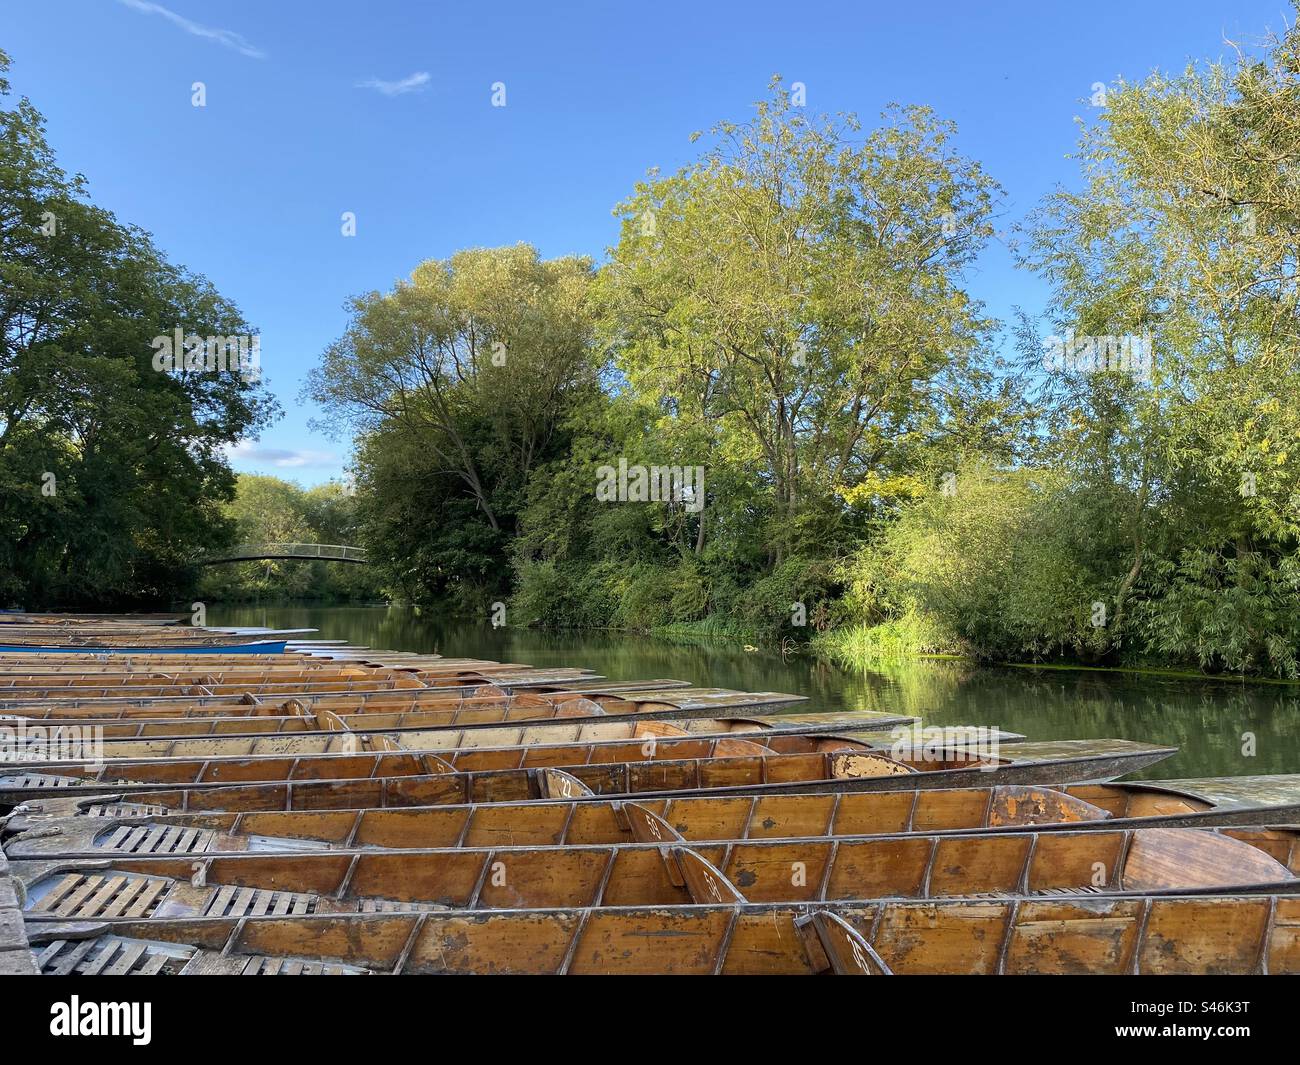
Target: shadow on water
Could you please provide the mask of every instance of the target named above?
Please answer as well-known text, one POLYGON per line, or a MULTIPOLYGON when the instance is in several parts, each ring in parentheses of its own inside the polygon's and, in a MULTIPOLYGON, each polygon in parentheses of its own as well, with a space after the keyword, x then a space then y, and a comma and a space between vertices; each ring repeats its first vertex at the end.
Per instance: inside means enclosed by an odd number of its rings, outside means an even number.
POLYGON ((677 678, 705 686, 794 693, 808 697, 807 710, 883 709, 913 714, 934 725, 978 724, 1003 728, 1036 739, 1116 737, 1177 745, 1181 753, 1139 775, 1153 778, 1300 772, 1300 688, 1175 679, 1149 675, 975 667, 969 663, 941 660, 903 660, 863 673, 848 672, 810 657, 744 651, 738 644, 681 644, 638 635, 580 632, 541 632, 443 620, 398 607, 232 604, 213 604, 208 611, 209 624, 319 629, 321 638, 345 640, 368 647, 517 662, 537 666, 582 666, 614 680, 677 678))

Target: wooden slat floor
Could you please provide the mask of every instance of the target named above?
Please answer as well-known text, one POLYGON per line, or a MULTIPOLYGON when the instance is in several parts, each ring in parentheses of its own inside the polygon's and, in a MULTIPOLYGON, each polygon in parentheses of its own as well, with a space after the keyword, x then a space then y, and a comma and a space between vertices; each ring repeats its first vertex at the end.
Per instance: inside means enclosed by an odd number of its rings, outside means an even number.
POLYGON ((0 975, 35 975, 39 973, 34 956, 28 946, 16 881, 9 877, 8 859, 0 851, 0 975))

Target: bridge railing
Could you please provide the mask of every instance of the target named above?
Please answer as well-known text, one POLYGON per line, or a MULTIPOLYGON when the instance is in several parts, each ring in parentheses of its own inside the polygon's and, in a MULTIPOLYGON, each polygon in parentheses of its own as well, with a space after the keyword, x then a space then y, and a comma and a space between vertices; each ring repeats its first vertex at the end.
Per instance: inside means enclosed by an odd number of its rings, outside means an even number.
POLYGON ((364 549, 346 545, 272 542, 268 543, 245 543, 219 553, 206 560, 210 562, 294 558, 360 562, 367 562, 364 549))

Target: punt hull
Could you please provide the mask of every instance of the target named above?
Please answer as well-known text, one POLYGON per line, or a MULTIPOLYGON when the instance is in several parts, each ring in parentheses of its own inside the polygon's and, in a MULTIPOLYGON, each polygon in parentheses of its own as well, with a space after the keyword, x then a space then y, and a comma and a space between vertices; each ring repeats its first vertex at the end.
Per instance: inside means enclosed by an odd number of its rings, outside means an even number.
MULTIPOLYGON (((987 787, 999 784, 1052 784, 1108 780, 1176 753, 1176 749, 1119 741, 1069 741, 1058 743, 1013 745, 1017 753, 992 769, 945 769, 871 777, 846 777, 813 768, 840 759, 878 759, 875 754, 787 755, 560 767, 585 794, 554 795, 581 801, 599 801, 602 796, 661 798, 685 794, 724 795, 901 791, 919 789, 987 787), (803 772, 802 778, 773 784, 770 773, 803 772)), ((240 779, 238 765, 226 770, 232 779, 220 782, 82 782, 74 778, 35 774, 7 786, 0 779, 0 806, 13 806, 54 793, 67 797, 112 794, 124 801, 152 795, 144 801, 179 809, 238 810, 514 802, 543 798, 543 769, 529 769, 380 776, 357 756, 320 756, 325 759, 353 758, 358 776, 325 780, 314 768, 315 779, 269 775, 272 766, 259 767, 260 780, 240 779)), ((372 760, 416 757, 386 754, 364 756, 372 760)), ((301 758, 280 772, 299 773, 301 758)))
POLYGON ((1117 975, 1300 974, 1300 898, 1218 895, 1119 899, 896 901, 812 905, 766 904, 590 909, 463 911, 333 916, 214 918, 27 924, 27 933, 42 972, 205 974, 262 974, 313 971, 401 974, 810 975, 833 970, 827 942, 805 937, 806 924, 828 916, 840 920, 882 963, 849 972, 909 974, 1018 975, 1094 974, 1117 975))
MULTIPOLYGON (((756 715, 740 718, 675 718, 643 723, 612 715, 590 724, 570 724, 571 718, 469 731, 446 727, 437 716, 416 713, 339 717, 324 715, 200 719, 184 732, 167 731, 166 723, 148 722, 133 723, 0 718, 0 727, 39 729, 52 746, 65 737, 94 736, 103 760, 182 759, 318 753, 348 737, 392 736, 405 750, 443 752, 473 747, 482 750, 656 738, 665 742, 677 738, 751 738, 779 734, 836 736, 887 747, 892 730, 910 729, 912 724, 882 712, 823 714, 756 715), (680 736, 662 730, 680 727, 680 736)), ((934 730, 954 744, 969 742, 1008 744, 1024 741, 1022 734, 949 726, 934 730)), ((0 766, 37 764, 30 759, 17 763, 0 758, 0 766)), ((54 759, 39 764, 55 765, 54 759)))
POLYGON ((206 642, 197 642, 191 645, 185 645, 179 640, 173 645, 141 646, 120 646, 71 643, 63 645, 11 644, 0 643, 0 653, 43 654, 59 654, 74 651, 96 654, 135 652, 152 655, 182 655, 194 653, 211 654, 284 654, 286 641, 243 642, 226 644, 206 642))
MULTIPOLYGON (((264 692, 244 687, 226 694, 144 697, 120 696, 53 698, 40 702, 49 709, 92 710, 99 714, 129 717, 134 710, 144 716, 154 713, 153 706, 170 716, 175 708, 182 717, 191 710, 204 717, 215 707, 250 706, 250 713, 258 714, 257 703, 297 703, 306 711, 322 700, 355 700, 363 709, 368 703, 412 698, 411 704, 401 709, 427 709, 419 704, 446 699, 450 705, 460 701, 525 698, 543 701, 566 701, 569 689, 544 690, 513 697, 489 678, 454 687, 443 686, 423 687, 416 681, 405 685, 396 680, 364 680, 352 688, 340 686, 309 691, 264 692)), ((707 696, 696 695, 698 689, 605 691, 586 690, 572 693, 572 698, 590 699, 598 703, 604 698, 631 705, 653 704, 658 708, 634 711, 646 719, 726 716, 731 711, 784 710, 807 701, 807 697, 778 693, 726 692, 724 696, 711 689, 707 696)), ((0 691, 0 713, 21 717, 29 701, 5 699, 0 691)), ((571 722, 609 720, 614 710, 590 715, 564 715, 571 722)), ((503 711, 502 717, 483 723, 490 726, 507 721, 536 719, 503 711)), ((910 715, 889 714, 899 724, 915 720, 910 715)), ((632 711, 617 711, 620 716, 631 716, 632 711)), ((266 714, 269 707, 262 705, 260 714, 266 714)), ((475 727, 467 722, 454 727, 475 727)))
POLYGON ((1203 794, 1122 783, 1045 789, 1001 785, 992 788, 881 793, 719 797, 703 796, 578 802, 567 800, 469 805, 170 813, 160 806, 116 802, 114 796, 80 799, 59 798, 56 793, 27 803, 6 823, 5 851, 14 859, 60 856, 102 857, 113 853, 235 853, 353 847, 395 849, 508 846, 617 845, 634 840, 626 807, 632 802, 661 818, 688 843, 762 839, 866 837, 922 832, 963 835, 1030 830, 1039 833, 1157 827, 1175 828, 1272 826, 1300 822, 1300 791, 1290 789, 1291 802, 1202 808, 1203 794))

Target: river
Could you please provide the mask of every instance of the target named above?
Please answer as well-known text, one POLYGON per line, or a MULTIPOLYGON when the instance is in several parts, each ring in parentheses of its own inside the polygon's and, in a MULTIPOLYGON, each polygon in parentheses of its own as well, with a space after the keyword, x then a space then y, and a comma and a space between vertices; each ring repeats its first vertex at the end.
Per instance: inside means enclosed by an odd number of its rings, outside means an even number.
POLYGON ((545 632, 441 620, 400 607, 233 604, 211 604, 206 615, 209 624, 319 629, 320 638, 345 640, 370 647, 552 666, 588 667, 613 680, 676 678, 706 686, 807 695, 806 710, 881 709, 911 713, 931 725, 975 724, 998 727, 1037 739, 1117 737, 1178 745, 1180 753, 1138 775, 1150 778, 1300 772, 1300 687, 1082 670, 983 668, 952 660, 911 660, 891 663, 868 673, 849 672, 810 657, 748 651, 731 643, 685 644, 636 635, 581 632, 545 632))

